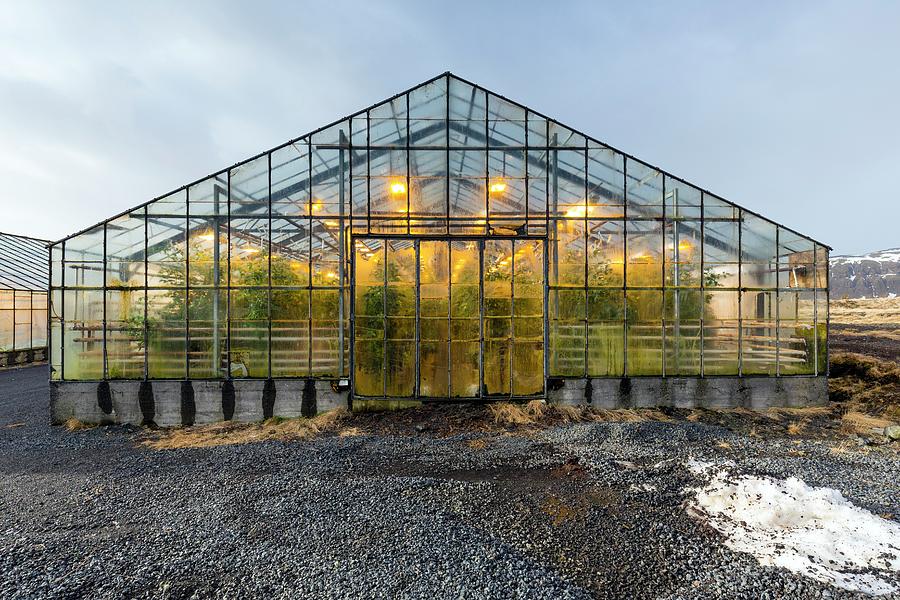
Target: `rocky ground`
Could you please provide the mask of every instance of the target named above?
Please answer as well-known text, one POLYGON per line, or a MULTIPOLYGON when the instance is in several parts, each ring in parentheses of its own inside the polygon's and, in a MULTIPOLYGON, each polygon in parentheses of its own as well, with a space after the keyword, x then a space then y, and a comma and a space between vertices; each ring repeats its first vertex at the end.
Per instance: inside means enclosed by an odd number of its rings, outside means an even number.
POLYGON ((127 428, 101 427, 75 431, 47 425, 46 370, 38 367, 0 374, 0 598, 203 598, 207 597, 326 598, 622 598, 845 598, 854 594, 778 568, 760 566, 752 556, 727 549, 717 531, 701 525, 685 510, 686 488, 702 484, 686 464, 687 460, 732 461, 741 472, 777 477, 798 476, 810 485, 834 487, 857 505, 892 520, 900 520, 900 463, 896 443, 870 443, 832 428, 813 428, 814 417, 787 422, 773 416, 741 420, 740 415, 627 413, 630 422, 513 423, 483 407, 444 407, 384 415, 343 415, 310 435, 248 439, 246 429, 216 430, 213 437, 181 437, 127 428), (804 419, 810 429, 789 429, 804 419))

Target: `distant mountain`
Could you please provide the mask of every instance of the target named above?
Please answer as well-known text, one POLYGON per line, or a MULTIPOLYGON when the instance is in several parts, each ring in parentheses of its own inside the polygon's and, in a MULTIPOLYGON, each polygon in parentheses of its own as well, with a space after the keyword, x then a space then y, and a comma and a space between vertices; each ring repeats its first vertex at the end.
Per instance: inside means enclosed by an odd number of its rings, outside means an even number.
POLYGON ((851 298, 900 297, 900 248, 894 248, 857 256, 832 256, 830 260, 830 290, 832 299, 851 298))

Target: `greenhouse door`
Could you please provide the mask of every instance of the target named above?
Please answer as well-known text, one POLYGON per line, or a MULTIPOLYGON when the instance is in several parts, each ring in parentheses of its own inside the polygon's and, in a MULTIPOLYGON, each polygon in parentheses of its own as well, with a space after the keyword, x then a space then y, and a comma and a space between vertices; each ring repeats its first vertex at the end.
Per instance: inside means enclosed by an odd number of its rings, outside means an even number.
POLYGON ((355 238, 353 261, 353 394, 371 398, 467 399, 543 396, 544 390, 544 239, 470 238, 466 239, 355 238))

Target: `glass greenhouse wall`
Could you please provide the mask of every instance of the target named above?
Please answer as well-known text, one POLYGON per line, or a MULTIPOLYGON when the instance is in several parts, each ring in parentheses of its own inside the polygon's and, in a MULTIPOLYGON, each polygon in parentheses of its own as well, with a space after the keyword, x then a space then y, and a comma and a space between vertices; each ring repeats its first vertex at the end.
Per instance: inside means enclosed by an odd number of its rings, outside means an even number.
POLYGON ((542 397, 556 380, 576 378, 767 376, 825 375, 827 370, 828 247, 462 79, 446 73, 407 92, 55 243, 51 249, 51 377, 55 380, 310 379, 347 380, 354 396, 365 398, 453 398, 542 397))
POLYGON ((47 340, 47 309, 48 265, 46 241, 15 235, 0 233, 0 367, 46 360, 47 340))

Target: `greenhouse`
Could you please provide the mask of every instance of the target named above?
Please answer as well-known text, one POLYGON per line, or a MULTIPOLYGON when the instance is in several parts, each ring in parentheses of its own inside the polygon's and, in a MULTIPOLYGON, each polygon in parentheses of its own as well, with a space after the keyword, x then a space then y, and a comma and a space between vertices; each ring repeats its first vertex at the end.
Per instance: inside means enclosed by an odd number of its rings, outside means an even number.
POLYGON ((47 360, 47 308, 48 264, 47 241, 16 235, 0 233, 0 368, 10 367, 47 360))
POLYGON ((447 72, 406 92, 125 212, 51 245, 51 394, 53 417, 171 424, 309 414, 335 405, 358 409, 433 401, 546 400, 604 406, 795 406, 825 401, 827 371, 828 247, 475 84, 447 72))

